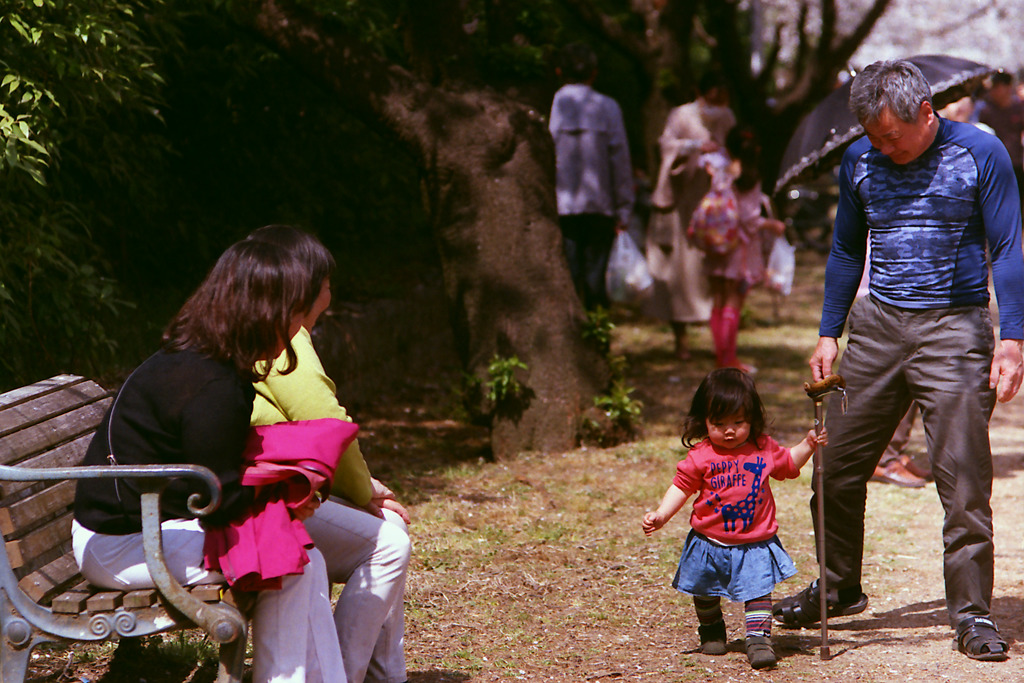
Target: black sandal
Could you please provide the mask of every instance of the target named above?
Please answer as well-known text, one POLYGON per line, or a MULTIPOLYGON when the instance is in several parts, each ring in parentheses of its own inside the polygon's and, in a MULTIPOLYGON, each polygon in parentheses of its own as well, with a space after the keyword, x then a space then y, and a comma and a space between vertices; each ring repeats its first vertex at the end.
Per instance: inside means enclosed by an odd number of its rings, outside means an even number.
MULTIPOLYGON (((820 623, 820 600, 816 581, 798 594, 777 601, 773 607, 773 618, 783 626, 790 628, 800 628, 812 626, 820 623)), ((868 598, 865 594, 861 593, 857 601, 850 603, 828 602, 827 607, 827 614, 829 618, 854 615, 864 612, 868 604, 868 598)))
POLYGON ((959 651, 974 660, 987 661, 1005 661, 1008 657, 1008 645, 1002 638, 995 624, 989 617, 967 617, 959 623, 956 630, 956 644, 959 651))

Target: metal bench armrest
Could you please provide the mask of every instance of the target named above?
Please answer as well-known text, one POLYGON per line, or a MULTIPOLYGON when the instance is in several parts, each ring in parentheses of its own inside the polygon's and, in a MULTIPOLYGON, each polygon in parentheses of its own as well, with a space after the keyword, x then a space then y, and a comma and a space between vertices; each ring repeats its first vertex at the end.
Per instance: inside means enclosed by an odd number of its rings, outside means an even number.
POLYGON ((246 636, 246 620, 237 609, 226 604, 206 603, 187 592, 172 575, 167 567, 163 551, 160 521, 160 494, 163 486, 155 482, 148 490, 144 490, 141 496, 143 538, 147 567, 157 589, 172 606, 205 631, 218 643, 229 643, 240 639, 244 643, 246 636))
POLYGON ((215 474, 206 466, 182 464, 180 465, 128 465, 106 466, 86 466, 51 468, 33 468, 0 465, 0 481, 37 481, 104 478, 148 480, 164 480, 160 486, 161 490, 171 479, 180 478, 198 479, 204 483, 209 494, 209 501, 204 505, 200 504, 204 497, 201 493, 193 493, 188 500, 188 509, 198 516, 204 516, 211 513, 219 506, 221 497, 221 485, 215 474))
MULTIPOLYGON (((0 466, 0 480, 15 481, 32 481, 110 478, 135 480, 140 488, 144 547, 147 565, 156 588, 171 606, 210 635, 218 643, 229 643, 246 637, 246 621, 239 611, 229 605, 203 602, 186 591, 167 568, 162 546, 160 496, 171 480, 178 478, 198 479, 206 484, 207 494, 195 493, 188 498, 188 508, 198 516, 211 514, 221 502, 221 485, 215 474, 206 467, 197 465, 152 465, 120 466, 88 466, 53 468, 36 468, 0 466), (200 504, 205 497, 210 499, 204 506, 200 504)), ((9 580, 16 582, 8 564, 0 573, 9 574, 9 580)), ((39 609, 33 604, 25 609, 39 609)))

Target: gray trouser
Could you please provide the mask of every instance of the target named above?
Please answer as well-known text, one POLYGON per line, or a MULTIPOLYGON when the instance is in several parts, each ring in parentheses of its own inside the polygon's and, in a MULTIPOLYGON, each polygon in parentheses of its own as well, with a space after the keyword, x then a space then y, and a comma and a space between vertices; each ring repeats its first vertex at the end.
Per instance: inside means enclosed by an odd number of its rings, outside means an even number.
MULTIPOLYGON (((973 306, 921 311, 902 310, 867 297, 855 303, 849 321, 849 340, 838 369, 848 388, 849 412, 842 416, 838 400, 831 400, 826 419, 830 444, 823 449, 824 470, 826 567, 830 588, 851 587, 860 584, 863 554, 866 484, 898 425, 913 400, 920 406, 933 475, 945 515, 943 529, 945 587, 948 613, 953 626, 969 615, 989 615, 993 583, 994 548, 991 506, 992 462, 987 426, 994 404, 994 391, 987 386, 994 346, 992 323, 987 307, 973 306)), ((816 518, 816 493, 811 502, 812 515, 816 518)))
POLYGON ((332 498, 321 505, 305 525, 316 546, 323 555, 329 580, 345 584, 335 607, 334 620, 349 683, 398 683, 407 680, 404 646, 404 593, 411 548, 407 526, 398 515, 385 509, 383 519, 332 498))

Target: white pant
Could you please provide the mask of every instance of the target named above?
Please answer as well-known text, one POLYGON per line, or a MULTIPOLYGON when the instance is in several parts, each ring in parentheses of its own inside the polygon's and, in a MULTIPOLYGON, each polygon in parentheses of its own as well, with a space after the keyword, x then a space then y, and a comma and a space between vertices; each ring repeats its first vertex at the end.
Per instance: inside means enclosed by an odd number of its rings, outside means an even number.
MULTIPOLYGON (((284 577, 281 590, 259 591, 252 622, 253 666, 253 683, 346 683, 346 673, 337 639, 333 636, 329 585, 323 556, 315 548, 308 551, 310 561, 302 574, 284 577)), ((83 576, 96 585, 122 590, 152 587, 153 583, 146 566, 141 533, 128 535, 104 535, 93 532, 74 521, 72 527, 74 554, 83 576)), ((219 581, 221 575, 203 570, 204 532, 197 520, 168 520, 162 524, 164 553, 170 573, 184 585, 219 581)))
POLYGON ((323 553, 329 581, 345 583, 336 607, 334 618, 348 679, 352 683, 371 681, 382 683, 399 683, 406 680, 404 649, 404 591, 411 548, 406 525, 398 515, 389 510, 384 510, 385 520, 340 502, 333 498, 324 502, 305 525, 317 548, 323 553))

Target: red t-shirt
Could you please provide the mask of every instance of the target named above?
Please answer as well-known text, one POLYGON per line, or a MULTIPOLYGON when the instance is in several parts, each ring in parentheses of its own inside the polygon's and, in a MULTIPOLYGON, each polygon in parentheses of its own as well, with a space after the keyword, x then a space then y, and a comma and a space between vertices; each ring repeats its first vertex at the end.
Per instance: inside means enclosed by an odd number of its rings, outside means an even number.
POLYGON ((684 491, 698 494, 691 515, 691 528, 711 539, 725 544, 734 545, 757 542, 769 539, 777 532, 778 526, 775 516, 776 507, 769 485, 769 476, 779 480, 797 478, 800 470, 794 465, 789 449, 782 447, 770 436, 762 436, 763 449, 749 442, 736 449, 718 449, 707 439, 690 449, 686 458, 678 463, 673 484, 684 491))

